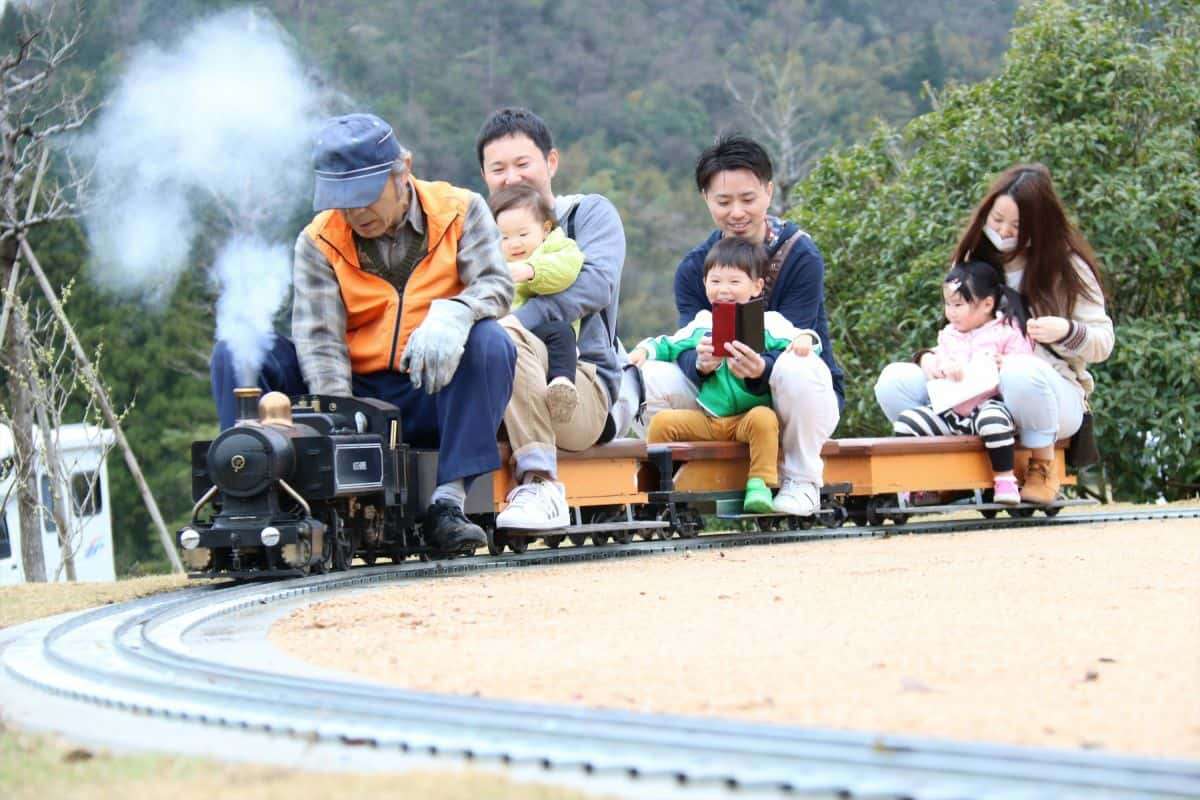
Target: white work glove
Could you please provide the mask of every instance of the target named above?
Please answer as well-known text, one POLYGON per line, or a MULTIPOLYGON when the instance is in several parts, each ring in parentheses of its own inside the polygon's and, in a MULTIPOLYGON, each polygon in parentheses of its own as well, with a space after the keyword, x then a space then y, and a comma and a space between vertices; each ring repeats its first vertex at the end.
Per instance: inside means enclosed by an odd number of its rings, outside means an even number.
POLYGON ((400 368, 407 372, 414 387, 423 388, 429 394, 436 393, 451 381, 459 364, 474 318, 473 310, 465 304, 454 300, 441 299, 434 300, 425 319, 411 334, 400 363, 400 368))

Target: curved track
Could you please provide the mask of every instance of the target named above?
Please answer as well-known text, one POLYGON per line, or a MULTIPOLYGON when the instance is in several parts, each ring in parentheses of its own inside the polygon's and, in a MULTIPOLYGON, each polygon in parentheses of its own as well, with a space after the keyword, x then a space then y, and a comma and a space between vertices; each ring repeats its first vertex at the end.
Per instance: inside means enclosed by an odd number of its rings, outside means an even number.
POLYGON ((1141 519, 1200 517, 1200 508, 1073 515, 1050 520, 944 521, 894 528, 856 528, 833 531, 711 535, 697 539, 534 551, 519 555, 378 567, 272 584, 196 589, 81 613, 56 623, 25 625, 0 654, 5 672, 25 689, 79 703, 218 729, 248 731, 312 743, 540 765, 547 769, 601 772, 744 789, 851 797, 971 798, 998 797, 1200 797, 1200 764, 1077 752, 985 745, 520 703, 420 693, 373 685, 260 670, 195 644, 205 632, 274 611, 284 602, 389 583, 506 568, 674 551, 831 538, 1141 519))

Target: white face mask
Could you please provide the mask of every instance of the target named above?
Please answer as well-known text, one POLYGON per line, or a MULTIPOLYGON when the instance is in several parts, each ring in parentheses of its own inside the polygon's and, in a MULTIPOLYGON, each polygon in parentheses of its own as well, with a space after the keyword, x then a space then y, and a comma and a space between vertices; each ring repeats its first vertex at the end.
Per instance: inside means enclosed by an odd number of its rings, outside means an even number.
POLYGON ((993 229, 986 224, 983 229, 984 233, 998 251, 1004 253, 1012 252, 1016 249, 1018 242, 1017 237, 1003 238, 993 229))

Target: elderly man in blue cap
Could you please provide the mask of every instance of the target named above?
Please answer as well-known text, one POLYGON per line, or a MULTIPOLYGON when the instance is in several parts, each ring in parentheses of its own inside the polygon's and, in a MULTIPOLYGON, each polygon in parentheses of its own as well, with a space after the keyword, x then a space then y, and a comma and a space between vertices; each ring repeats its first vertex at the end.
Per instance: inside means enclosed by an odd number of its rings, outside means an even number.
MULTIPOLYGON (((329 120, 318 133, 314 149, 315 185, 314 210, 319 212, 297 239, 294 257, 293 341, 278 336, 264 363, 259 383, 266 390, 380 398, 401 408, 405 442, 439 449, 438 482, 422 526, 427 540, 443 554, 467 553, 486 543, 485 533, 462 512, 470 481, 501 466, 495 437, 512 392, 516 354, 513 344, 495 320, 509 310, 514 287, 500 248, 500 236, 484 199, 471 191, 442 182, 426 182, 412 176, 412 158, 386 122, 370 114, 352 114, 329 120)), ((235 373, 228 347, 218 342, 212 361, 213 390, 223 428, 233 424, 235 373)))

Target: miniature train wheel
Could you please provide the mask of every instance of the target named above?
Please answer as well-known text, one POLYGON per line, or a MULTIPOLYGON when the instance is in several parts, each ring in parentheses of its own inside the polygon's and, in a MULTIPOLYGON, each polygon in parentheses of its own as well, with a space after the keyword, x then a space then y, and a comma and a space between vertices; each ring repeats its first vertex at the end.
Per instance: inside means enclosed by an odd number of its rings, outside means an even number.
POLYGON ((550 549, 557 549, 565 538, 565 535, 559 534, 557 535, 550 535, 543 537, 543 541, 546 547, 550 549))
POLYGON ((677 507, 675 517, 675 532, 682 538, 694 538, 704 529, 704 522, 703 518, 699 513, 692 509, 677 507))
POLYGON ((329 523, 326 530, 326 537, 328 538, 331 551, 329 555, 329 562, 333 571, 344 571, 349 569, 354 557, 354 546, 350 531, 346 529, 337 513, 331 510, 329 523))
POLYGON ((1052 518, 1058 515, 1061 510, 1062 506, 1046 506, 1042 510, 1045 516, 1049 518, 1052 518))
POLYGON ((363 562, 367 566, 372 566, 376 563, 378 554, 376 547, 372 545, 366 548, 360 556, 363 562))
POLYGON ((516 554, 520 554, 526 552, 529 546, 530 541, 529 537, 518 535, 509 535, 507 538, 507 545, 510 551, 516 554))
POLYGON ((830 529, 835 529, 843 526, 849 518, 849 513, 845 507, 840 503, 835 502, 831 506, 832 514, 825 518, 825 526, 830 529))
POLYGON ((981 509, 979 512, 984 518, 989 519, 995 519, 998 514, 998 510, 994 509, 981 509))
POLYGON ((603 545, 607 543, 609 539, 609 533, 592 533, 591 536, 592 543, 595 545, 603 545))
POLYGON ((507 539, 505 535, 496 531, 491 527, 485 528, 487 540, 487 549, 489 554, 494 556, 499 555, 503 552, 507 539))
POLYGON ((891 514, 889 517, 894 524, 898 526, 901 526, 906 524, 909 518, 910 514, 899 513, 901 514, 891 514))
POLYGON ((888 501, 883 497, 876 495, 868 499, 864 512, 865 525, 870 526, 882 526, 885 521, 885 517, 877 510, 888 501))
POLYGON ((1035 512, 1035 508, 1020 508, 1013 507, 1005 510, 1010 517, 1022 519, 1032 517, 1035 512))
POLYGON ((568 533, 567 536, 568 540, 575 546, 579 547, 585 545, 588 540, 588 535, 584 533, 568 533))
POLYGON ((669 540, 673 538, 675 534, 675 532, 670 526, 658 529, 655 533, 660 540, 669 540))
POLYGON ((812 529, 816 521, 815 516, 800 517, 792 516, 787 518, 790 529, 795 530, 808 530, 812 529))

